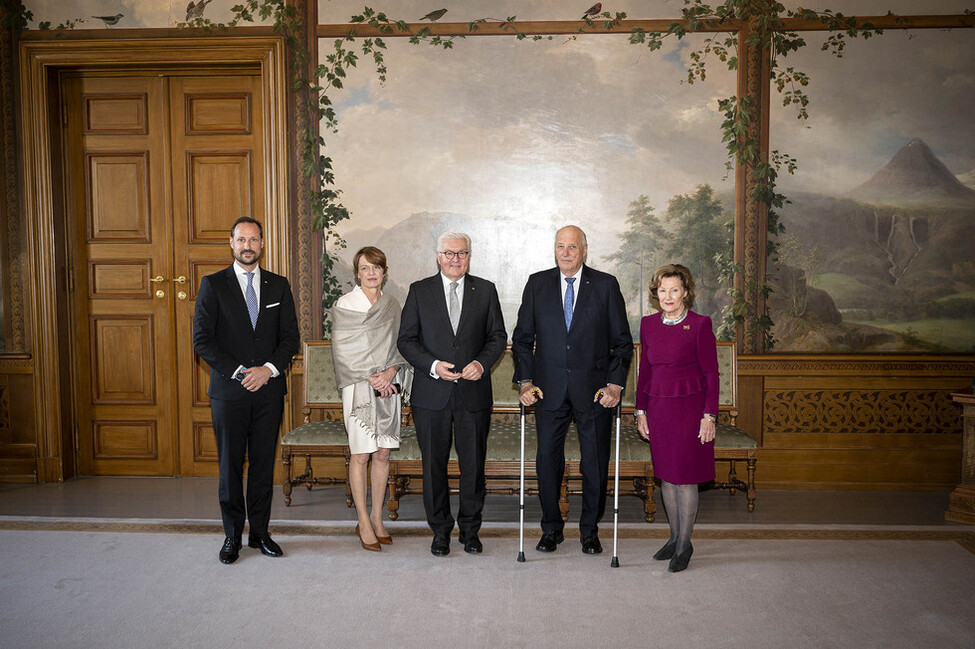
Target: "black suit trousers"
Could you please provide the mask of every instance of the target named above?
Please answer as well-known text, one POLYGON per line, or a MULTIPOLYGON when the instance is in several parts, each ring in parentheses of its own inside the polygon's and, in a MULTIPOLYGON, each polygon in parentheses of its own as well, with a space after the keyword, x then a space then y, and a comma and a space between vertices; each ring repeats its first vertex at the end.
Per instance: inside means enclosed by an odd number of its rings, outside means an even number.
POLYGON ((564 448, 570 422, 575 421, 578 433, 581 456, 580 467, 582 475, 583 500, 579 526, 582 539, 598 532, 598 524, 604 514, 606 502, 606 491, 611 445, 612 410, 588 404, 582 409, 576 409, 567 397, 557 410, 549 410, 536 407, 535 412, 538 441, 536 457, 536 471, 539 483, 539 497, 542 509, 541 527, 543 531, 561 531, 564 526, 559 505, 565 462, 564 448))
POLYGON ((445 408, 440 411, 413 406, 413 415, 422 456, 423 478, 423 501, 429 525, 435 534, 449 535, 454 525, 450 507, 447 468, 452 442, 456 448, 460 473, 460 494, 457 524, 463 534, 477 533, 481 525, 486 486, 484 472, 491 410, 470 411, 465 408, 456 383, 445 408))
POLYGON ((238 400, 211 399, 211 411, 218 452, 219 466, 219 500, 226 537, 241 538, 246 514, 250 524, 249 535, 257 537, 268 531, 273 491, 273 472, 278 435, 283 409, 283 399, 278 397, 267 399, 252 394, 238 400), (245 499, 242 479, 245 456, 248 462, 248 473, 245 499))

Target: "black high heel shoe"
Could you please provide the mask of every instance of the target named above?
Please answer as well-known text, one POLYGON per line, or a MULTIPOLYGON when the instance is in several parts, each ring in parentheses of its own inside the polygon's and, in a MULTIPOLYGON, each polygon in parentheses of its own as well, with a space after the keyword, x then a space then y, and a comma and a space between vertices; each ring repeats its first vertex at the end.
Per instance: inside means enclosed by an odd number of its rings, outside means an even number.
POLYGON ((688 549, 682 553, 674 556, 671 560, 668 567, 668 572, 679 572, 685 570, 688 566, 693 550, 693 546, 689 545, 688 549))
POLYGON ((669 541, 653 555, 653 559, 659 561, 669 560, 674 556, 676 548, 676 541, 669 541))

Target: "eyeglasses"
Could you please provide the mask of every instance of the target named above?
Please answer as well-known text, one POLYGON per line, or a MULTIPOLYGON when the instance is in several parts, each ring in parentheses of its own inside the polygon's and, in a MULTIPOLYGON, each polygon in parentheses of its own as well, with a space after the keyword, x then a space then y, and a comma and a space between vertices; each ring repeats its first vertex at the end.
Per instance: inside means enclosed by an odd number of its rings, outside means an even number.
POLYGON ((447 250, 449 251, 441 251, 440 254, 444 256, 447 260, 451 261, 457 258, 461 260, 467 259, 470 254, 468 250, 456 252, 447 250))

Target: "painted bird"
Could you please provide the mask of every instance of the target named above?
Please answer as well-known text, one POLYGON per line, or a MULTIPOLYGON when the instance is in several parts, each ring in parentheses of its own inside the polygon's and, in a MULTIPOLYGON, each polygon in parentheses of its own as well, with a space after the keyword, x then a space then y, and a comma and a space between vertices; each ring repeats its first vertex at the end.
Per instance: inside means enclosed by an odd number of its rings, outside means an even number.
POLYGON ((596 3, 586 11, 582 17, 583 20, 597 16, 601 10, 602 6, 601 3, 596 3))
POLYGON ((200 0, 199 2, 195 3, 191 0, 186 8, 186 22, 190 22, 194 20, 202 18, 205 8, 213 0, 200 0))
POLYGON ((110 26, 116 25, 123 16, 124 15, 120 13, 113 16, 92 16, 90 17, 99 19, 103 21, 107 27, 112 27, 110 26))
POLYGON ((437 21, 444 16, 447 11, 446 7, 441 9, 436 10, 429 13, 419 20, 429 20, 433 22, 437 21))

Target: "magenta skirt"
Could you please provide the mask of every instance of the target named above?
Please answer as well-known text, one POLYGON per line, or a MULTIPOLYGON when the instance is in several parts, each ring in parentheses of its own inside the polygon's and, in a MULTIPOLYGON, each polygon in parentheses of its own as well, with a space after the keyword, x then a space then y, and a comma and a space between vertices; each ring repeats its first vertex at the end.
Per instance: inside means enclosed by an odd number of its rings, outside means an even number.
POLYGON ((682 397, 650 397, 648 413, 649 435, 654 473, 659 479, 675 484, 694 484, 715 480, 714 455, 714 442, 702 444, 698 436, 705 403, 704 391, 682 397))

